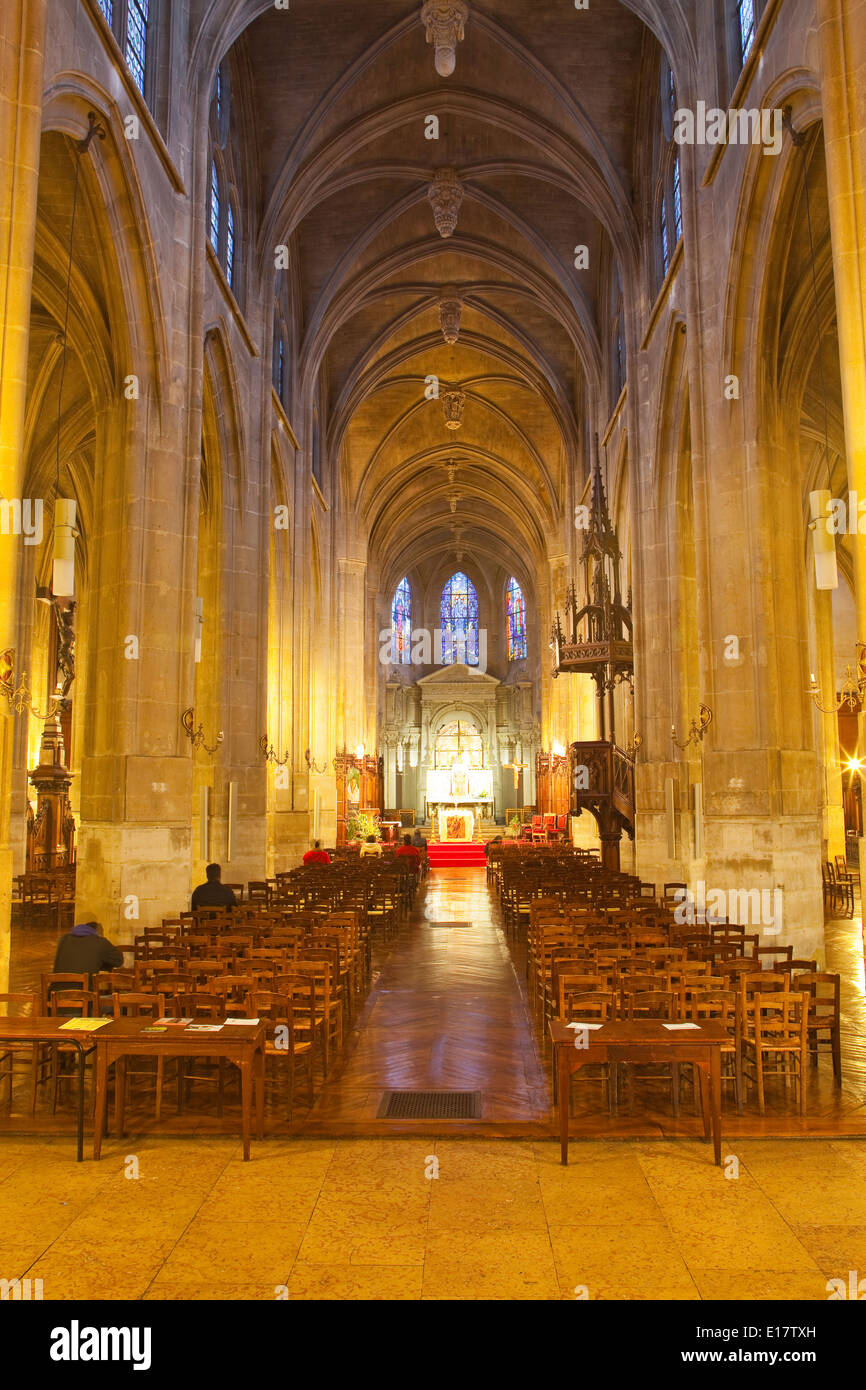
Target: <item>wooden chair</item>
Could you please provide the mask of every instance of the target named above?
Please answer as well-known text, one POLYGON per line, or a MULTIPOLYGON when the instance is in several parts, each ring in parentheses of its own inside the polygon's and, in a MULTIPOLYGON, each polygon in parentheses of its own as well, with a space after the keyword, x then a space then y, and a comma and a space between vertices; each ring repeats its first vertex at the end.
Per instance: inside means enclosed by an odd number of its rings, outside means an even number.
MULTIPOLYGON (((161 1056, 156 1059, 155 1073, 150 1066, 151 1058, 142 1058, 147 1065, 140 1070, 132 1065, 136 1059, 129 1057, 120 1057, 115 1065, 115 1104, 116 1126, 122 1097, 125 1103, 127 1082, 145 1077, 148 1084, 155 1085, 155 1118, 158 1123, 161 1118, 165 1058, 161 1056)), ((166 1010, 165 995, 142 990, 138 991, 116 991, 113 996, 113 1016, 115 1020, 126 1018, 148 1018, 155 1020, 164 1016, 166 1010)))
MULTIPOLYGON (((53 988, 48 995, 46 1005, 46 1015, 53 1017, 94 1017, 98 1012, 98 1000, 95 992, 87 988, 53 988)), ((77 1056, 78 1050, 73 1043, 50 1043, 52 1092, 51 1111, 53 1116, 56 1112, 59 1088, 63 1084, 74 1079, 75 1071, 65 1069, 61 1064, 77 1056)))
POLYGON ((280 993, 274 991, 254 990, 248 997, 248 1016, 264 1019, 266 1023, 265 1064, 270 1060, 286 1064, 286 1119, 291 1122, 293 1111, 295 1066, 296 1060, 300 1055, 307 1058, 309 1106, 313 1105, 313 1075, 312 1044, 309 1038, 302 1039, 296 1035, 291 991, 280 993))
MULTIPOLYGON (((736 992, 732 990, 710 990, 694 990, 684 1002, 681 995, 681 1017, 700 1024, 707 1020, 717 1020, 724 1023, 729 1033, 729 1041, 722 1044, 720 1049, 722 1066, 722 1084, 733 1082, 738 1115, 743 1113, 742 1072, 736 992), (726 1076, 725 1062, 732 1064, 726 1076)), ((699 1069, 694 1067, 695 1104, 698 1098, 699 1069)))
MULTIPOLYGON (((30 1114, 35 1113, 37 1085, 37 1076, 40 1056, 38 1043, 32 1042, 0 1043, 0 1085, 5 1084, 7 1088, 7 1106, 11 1112, 15 1061, 22 1060, 29 1066, 30 1080, 30 1114)), ((35 1017, 38 1008, 39 994, 33 990, 8 993, 0 993, 0 1017, 35 1017)))
POLYGON ((769 994, 757 993, 753 999, 753 1034, 742 1037, 744 1056, 752 1058, 755 1063, 759 1113, 765 1115, 765 1078, 770 1075, 783 1075, 787 1086, 792 1080, 796 1094, 799 1088, 799 1114, 805 1114, 805 1064, 808 1042, 809 993, 781 990, 769 994), (768 1066, 767 1058, 776 1058, 775 1066, 768 1066))
POLYGON ((814 970, 792 977, 792 990, 808 994, 809 1002, 807 1030, 809 1042, 809 1049, 813 1064, 817 1066, 822 1033, 828 1034, 826 1041, 830 1044, 835 1086, 841 1087, 840 987, 841 981, 839 974, 818 971, 814 970))

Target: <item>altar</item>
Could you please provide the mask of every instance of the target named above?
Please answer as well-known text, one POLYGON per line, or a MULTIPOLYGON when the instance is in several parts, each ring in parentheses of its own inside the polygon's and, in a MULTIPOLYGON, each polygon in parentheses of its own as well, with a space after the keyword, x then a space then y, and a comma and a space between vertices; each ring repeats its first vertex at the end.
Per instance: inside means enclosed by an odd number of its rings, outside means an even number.
POLYGON ((448 841, 472 841, 474 833, 475 818, 472 811, 464 808, 440 808, 438 814, 439 841, 443 842, 448 841))
POLYGON ((481 768, 473 769, 457 765, 451 768, 427 771, 426 797, 427 815, 431 818, 438 813, 441 817, 449 805, 454 809, 452 813, 465 814, 472 819, 472 827, 467 838, 471 838, 475 819, 490 818, 494 813, 492 773, 490 769, 481 768))

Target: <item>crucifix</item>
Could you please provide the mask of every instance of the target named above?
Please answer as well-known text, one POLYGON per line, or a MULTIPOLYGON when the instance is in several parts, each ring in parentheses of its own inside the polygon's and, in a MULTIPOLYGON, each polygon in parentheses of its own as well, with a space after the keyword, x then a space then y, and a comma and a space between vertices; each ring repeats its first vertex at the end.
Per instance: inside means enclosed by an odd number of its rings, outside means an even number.
POLYGON ((528 767, 528 763, 514 761, 516 762, 504 764, 504 766, 513 770, 514 776, 514 786, 515 792, 519 787, 519 779, 521 771, 528 767))

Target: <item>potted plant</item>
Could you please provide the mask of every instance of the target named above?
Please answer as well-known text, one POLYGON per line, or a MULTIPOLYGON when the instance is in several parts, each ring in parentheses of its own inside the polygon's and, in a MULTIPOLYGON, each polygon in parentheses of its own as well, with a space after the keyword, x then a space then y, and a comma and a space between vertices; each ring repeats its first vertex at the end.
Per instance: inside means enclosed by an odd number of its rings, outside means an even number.
POLYGON ((509 823, 508 832, 511 838, 518 839, 521 833, 521 821, 519 816, 514 815, 509 823))

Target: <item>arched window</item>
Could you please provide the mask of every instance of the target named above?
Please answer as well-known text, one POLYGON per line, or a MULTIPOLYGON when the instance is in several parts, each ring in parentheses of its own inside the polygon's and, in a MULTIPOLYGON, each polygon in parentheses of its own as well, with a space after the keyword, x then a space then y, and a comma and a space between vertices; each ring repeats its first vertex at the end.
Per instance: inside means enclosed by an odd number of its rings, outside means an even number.
POLYGON ((507 648, 509 661, 527 659, 526 611, 526 604, 520 585, 515 578, 511 577, 508 584, 506 594, 507 648))
POLYGON ((682 234, 682 216, 681 193, 680 162, 679 153, 674 158, 672 187, 675 241, 679 241, 682 234))
POLYGON ((756 28, 756 9, 755 0, 736 0, 736 16, 741 65, 744 63, 754 43, 756 28))
POLYGON ((137 87, 144 94, 147 69, 147 55, 149 10, 150 0, 127 0, 127 16, 125 42, 125 58, 137 87))
POLYGON ((218 172, 216 162, 212 160, 211 171, 210 196, 209 205, 209 238, 214 251, 219 255, 221 206, 218 172))
POLYGON ((408 578, 404 577, 397 586, 392 604, 392 659, 395 664, 411 664, 411 591, 408 578))
POLYGON ((667 211, 667 201, 663 190, 660 203, 660 232, 661 254, 663 277, 667 275, 670 264, 670 250, 667 211))
POLYGON ((230 286, 233 286, 235 254, 235 221, 233 208, 230 201, 227 206, 227 220, 225 266, 226 277, 230 286))
POLYGON ((478 603, 476 590, 470 579, 463 572, 457 571, 444 586, 441 602, 442 659, 444 665, 460 662, 470 665, 478 665, 478 603))

